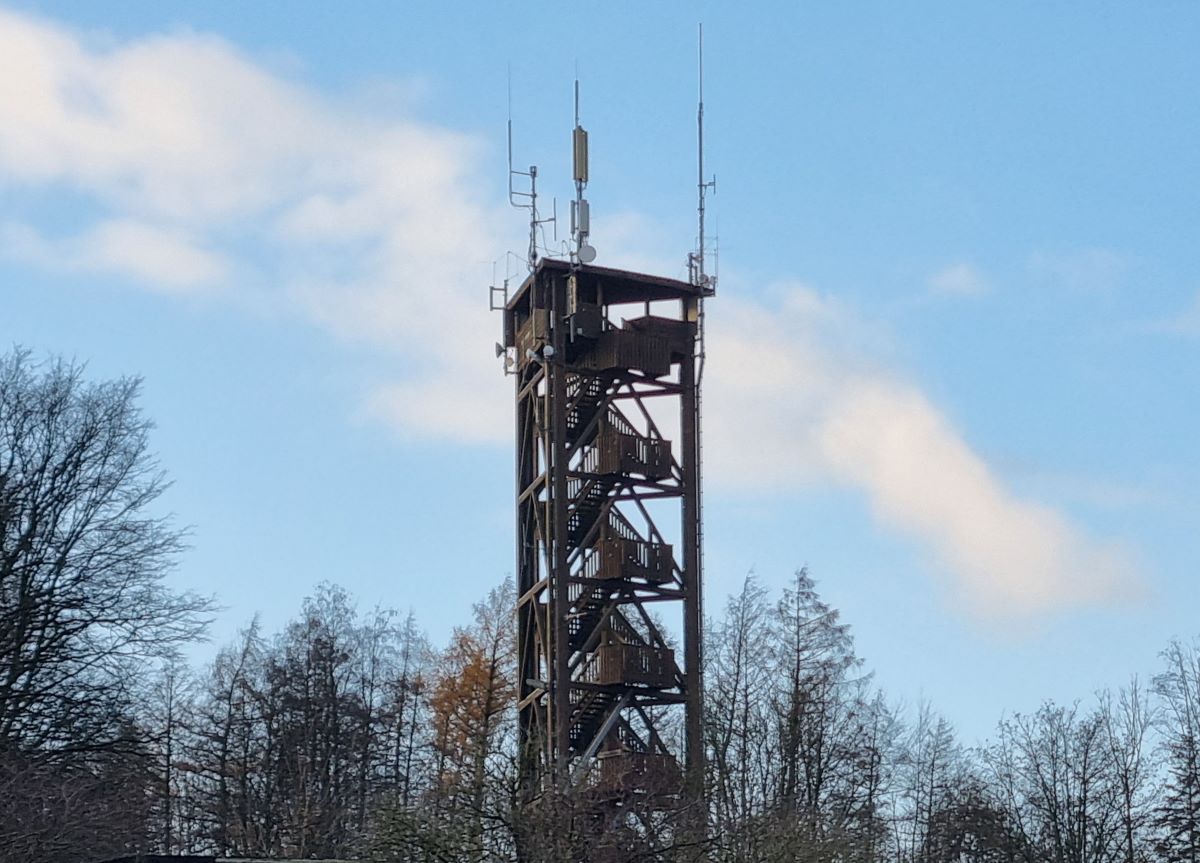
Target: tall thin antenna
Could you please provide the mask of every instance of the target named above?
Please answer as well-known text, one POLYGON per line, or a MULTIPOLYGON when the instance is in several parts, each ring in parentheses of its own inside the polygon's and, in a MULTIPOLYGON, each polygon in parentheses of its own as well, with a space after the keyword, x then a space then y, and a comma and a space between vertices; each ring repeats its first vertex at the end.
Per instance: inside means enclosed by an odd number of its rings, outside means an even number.
POLYGON ((697 130, 698 202, 697 210, 698 221, 697 250, 689 255, 688 265, 691 282, 702 287, 715 288, 716 277, 706 274, 706 194, 710 189, 716 194, 716 180, 715 175, 709 180, 705 180, 704 163, 704 103, 703 80, 703 26, 701 22, 698 26, 698 97, 697 130))
POLYGON ((557 223, 556 200, 554 204, 553 215, 549 218, 540 218, 537 206, 537 167, 531 164, 528 171, 517 171, 513 167, 512 124, 512 101, 511 64, 508 71, 508 109, 507 132, 508 170, 508 189, 510 205, 520 209, 530 210, 529 229, 529 241, 526 261, 531 272, 537 264, 539 247, 537 240, 541 225, 557 223), (529 178, 529 192, 514 190, 513 179, 518 176, 529 178))

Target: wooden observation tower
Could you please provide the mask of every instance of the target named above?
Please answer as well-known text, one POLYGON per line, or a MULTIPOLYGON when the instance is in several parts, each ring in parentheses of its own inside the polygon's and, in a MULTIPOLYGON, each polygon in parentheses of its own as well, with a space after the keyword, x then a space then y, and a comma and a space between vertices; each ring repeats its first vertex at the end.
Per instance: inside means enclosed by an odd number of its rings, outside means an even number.
POLYGON ((493 308, 504 309, 504 340, 497 348, 515 381, 519 772, 522 800, 531 805, 549 796, 584 802, 603 831, 621 822, 622 813, 636 814, 653 834, 648 817, 684 813, 684 829, 694 840, 706 821, 703 803, 700 387, 704 358, 704 300, 714 294, 715 278, 705 273, 705 194, 716 186, 703 175, 703 89, 697 110, 699 248, 688 256, 688 281, 595 266, 589 233, 587 134, 579 124, 578 81, 573 139, 575 198, 571 206, 572 247, 564 259, 538 257, 541 226, 556 220, 538 217, 536 168, 514 172, 509 128, 509 202, 530 212, 529 274, 513 295, 493 287, 493 308), (529 192, 514 191, 514 176, 529 178, 529 192))
POLYGON ((697 361, 703 297, 712 294, 710 286, 559 260, 542 259, 504 307, 505 346, 515 360, 519 706, 522 789, 530 800, 552 787, 578 789, 601 798, 674 806, 702 789, 700 512, 697 361))

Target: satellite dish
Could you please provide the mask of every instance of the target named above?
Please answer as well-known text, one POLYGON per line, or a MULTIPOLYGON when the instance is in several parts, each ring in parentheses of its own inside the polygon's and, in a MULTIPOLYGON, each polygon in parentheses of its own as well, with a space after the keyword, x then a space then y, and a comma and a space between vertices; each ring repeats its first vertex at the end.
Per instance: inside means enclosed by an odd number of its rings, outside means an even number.
POLYGON ((597 253, 594 247, 584 242, 579 248, 577 252, 577 256, 580 262, 586 264, 593 262, 595 260, 597 253))
POLYGON ((497 358, 501 357, 505 352, 505 348, 498 341, 495 345, 495 354, 497 358))

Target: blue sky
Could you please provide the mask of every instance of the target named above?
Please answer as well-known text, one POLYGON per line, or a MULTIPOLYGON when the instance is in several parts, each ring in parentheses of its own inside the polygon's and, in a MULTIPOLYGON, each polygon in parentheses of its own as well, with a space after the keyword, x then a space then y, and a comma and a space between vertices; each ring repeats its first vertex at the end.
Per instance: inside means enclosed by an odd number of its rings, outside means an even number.
POLYGON ((320 580, 342 582, 365 603, 411 607, 439 641, 512 566, 510 387, 490 353, 499 323, 485 308, 494 262, 524 245, 522 215, 506 206, 504 129, 510 66, 517 164, 539 164, 545 194, 568 199, 572 81, 578 69, 591 139, 593 236, 601 263, 681 276, 694 239, 695 24, 705 21, 709 163, 719 180, 711 211, 720 239, 720 293, 711 305, 706 407, 707 604, 715 612, 750 569, 776 589, 803 563, 852 627, 879 684, 898 700, 929 699, 972 740, 986 735, 1003 711, 1031 711, 1045 697, 1068 701, 1153 670, 1168 638, 1195 635, 1200 549, 1200 412, 1194 395, 1200 348, 1200 279, 1196 265, 1200 8, 1188 3, 1088 4, 609 4, 544 12, 499 4, 150 3, 16 2, 0 9, 0 341, 87 360, 92 375, 142 374, 158 452, 175 481, 166 503, 194 533, 172 582, 217 595, 227 608, 213 635, 228 639, 256 610, 277 627, 320 580))

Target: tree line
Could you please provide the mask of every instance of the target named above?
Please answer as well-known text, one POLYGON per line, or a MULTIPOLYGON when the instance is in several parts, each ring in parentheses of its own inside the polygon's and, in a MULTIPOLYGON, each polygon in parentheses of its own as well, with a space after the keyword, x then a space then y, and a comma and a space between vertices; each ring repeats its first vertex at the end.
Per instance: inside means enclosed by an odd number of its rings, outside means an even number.
POLYGON ((321 585, 278 632, 266 632, 257 618, 201 668, 183 659, 216 611, 210 599, 169 590, 164 579, 186 546, 186 533, 155 512, 167 479, 149 451, 150 422, 139 412, 136 379, 89 383, 81 367, 13 352, 0 358, 0 861, 81 862, 140 852, 455 863, 567 860, 659 860, 770 863, 799 860, 874 863, 1134 863, 1138 861, 1200 861, 1200 642, 1170 642, 1151 676, 1070 704, 1053 703, 1001 719, 990 742, 968 748, 930 704, 903 710, 888 699, 857 655, 850 629, 802 569, 775 593, 751 575, 706 624, 706 803, 702 841, 668 843, 652 828, 653 815, 607 826, 601 837, 585 801, 563 799, 522 807, 516 776, 514 595, 509 581, 487 592, 445 645, 433 645, 413 614, 359 606, 337 585, 321 585))

